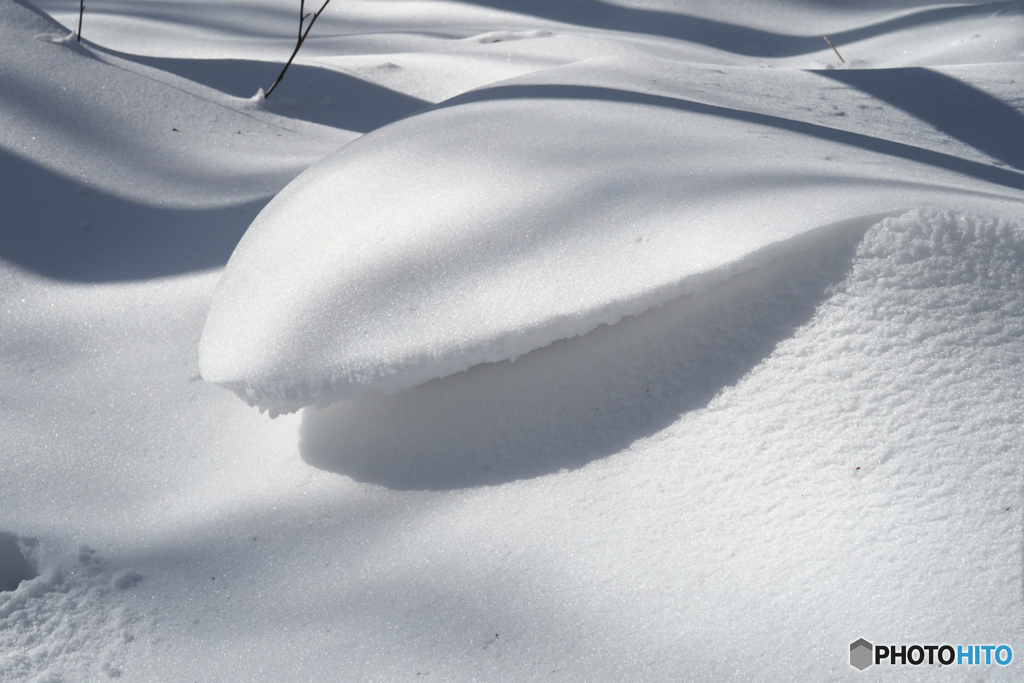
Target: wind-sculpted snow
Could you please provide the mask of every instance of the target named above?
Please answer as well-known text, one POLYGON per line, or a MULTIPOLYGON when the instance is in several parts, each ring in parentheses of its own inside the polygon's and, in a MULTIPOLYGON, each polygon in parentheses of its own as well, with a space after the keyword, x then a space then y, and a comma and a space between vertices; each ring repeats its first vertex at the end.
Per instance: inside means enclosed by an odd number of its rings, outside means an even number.
POLYGON ((914 426, 917 435, 900 437, 902 459, 929 463, 927 471, 938 479, 932 448, 942 441, 948 453, 982 452, 981 444, 1011 444, 1021 427, 1016 406, 1021 390, 1011 377, 1019 370, 1024 332, 1024 301, 1018 293, 1024 278, 1024 222, 944 212, 917 211, 882 221, 861 235, 829 242, 736 277, 699 296, 681 298, 616 325, 524 355, 514 363, 489 364, 392 395, 340 402, 321 410, 304 410, 301 451, 308 463, 364 481, 402 489, 449 489, 508 482, 577 467, 628 447, 644 449, 644 437, 666 429, 684 415, 716 425, 702 430, 675 426, 687 444, 681 451, 729 452, 729 442, 784 444, 774 456, 779 470, 801 449, 820 466, 852 452, 868 461, 894 457, 886 436, 914 426), (841 434, 848 447, 819 445, 815 434, 841 434), (965 433, 950 432, 950 423, 971 426, 965 433))
MULTIPOLYGON (((365 394, 403 389, 483 363, 506 360, 697 291, 838 231, 865 229, 887 215, 929 205, 1017 212, 1023 177, 940 135, 904 141, 899 127, 873 135, 870 114, 843 128, 836 104, 862 103, 870 95, 812 74, 781 75, 765 70, 688 70, 662 61, 601 59, 523 77, 471 92, 362 137, 311 168, 282 191, 255 220, 223 272, 199 348, 202 377, 231 388, 247 401, 275 414, 365 394), (792 98, 765 99, 765 89, 785 90, 803 78, 792 98), (832 92, 827 100, 817 96, 814 87, 832 92)), ((895 107, 875 98, 876 109, 909 118, 895 107)))
MULTIPOLYGON (((1004 644, 1024 653, 1020 443, 1024 442, 1024 215, 1022 0, 950 5, 927 0, 469 0, 332 1, 272 99, 254 102, 295 48, 295 4, 278 0, 102 0, 86 3, 82 44, 22 0, 0 2, 0 682, 185 681, 830 681, 852 676, 929 680, 924 669, 847 670, 850 642, 1004 644), (202 361, 275 411, 452 375, 271 420, 201 377, 196 353, 212 303, 202 361), (260 210, 302 171, 351 140, 352 145, 288 189, 257 223, 225 272, 221 269, 260 210), (455 370, 482 359, 501 358, 592 327, 516 358, 455 370)), ((942 668, 941 681, 1020 680, 1015 664, 942 668)), ((67 28, 78 27, 78 2, 37 0, 67 28)))

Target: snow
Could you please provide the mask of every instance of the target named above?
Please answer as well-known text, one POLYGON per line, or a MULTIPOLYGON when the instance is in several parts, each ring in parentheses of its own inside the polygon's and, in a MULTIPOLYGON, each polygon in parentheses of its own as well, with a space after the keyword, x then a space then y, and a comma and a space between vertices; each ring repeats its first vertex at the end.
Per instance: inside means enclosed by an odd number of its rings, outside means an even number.
MULTIPOLYGON (((840 229, 864 229, 880 216, 942 201, 961 208, 995 208, 1019 214, 1020 176, 941 152, 930 154, 906 144, 898 128, 881 140, 815 123, 855 96, 840 86, 824 104, 815 90, 786 102, 803 115, 782 118, 764 111, 764 90, 778 91, 792 82, 743 72, 679 73, 672 62, 630 61, 612 58, 552 69, 480 89, 362 137, 319 163, 289 185, 259 215, 229 261, 210 310, 199 354, 203 378, 224 385, 273 414, 381 391, 395 391, 484 363, 508 359, 697 291, 840 229), (724 87, 727 110, 715 98, 716 81, 740 81, 724 87), (416 211, 395 214, 395 201, 407 202, 416 211), (701 83, 696 102, 691 82, 701 83)), ((870 99, 884 114, 895 107, 870 99)))
MULTIPOLYGON (((849 643, 1006 644, 1023 653, 1021 488, 1024 237, 1020 1, 968 4, 791 1, 544 3, 528 0, 332 2, 273 98, 259 101, 293 46, 296 6, 271 0, 89 2, 81 42, 23 0, 0 0, 0 180, 0 585, 0 681, 358 680, 845 680, 857 677, 1016 681, 1018 666, 850 668, 849 643), (272 413, 301 412, 271 419, 204 378, 226 384, 272 413)), ((77 26, 77 3, 47 0, 38 5, 65 26, 77 26)))
POLYGON ((21 582, 35 578, 36 573, 26 559, 18 538, 9 532, 1 532, 0 537, 0 591, 14 591, 21 582))
MULTIPOLYGON (((142 578, 129 569, 115 573, 110 586, 103 582, 110 569, 94 550, 83 544, 78 550, 77 567, 67 575, 59 569, 51 568, 44 575, 29 577, 8 593, 0 607, 0 640, 5 655, 0 660, 0 672, 5 680, 61 681, 94 679, 97 673, 104 678, 119 678, 123 672, 117 665, 134 639, 133 628, 138 619, 124 604, 118 592, 130 586, 133 581, 125 581, 125 576, 134 575, 136 582, 142 578)), ((24 539, 34 548, 35 539, 24 539)))

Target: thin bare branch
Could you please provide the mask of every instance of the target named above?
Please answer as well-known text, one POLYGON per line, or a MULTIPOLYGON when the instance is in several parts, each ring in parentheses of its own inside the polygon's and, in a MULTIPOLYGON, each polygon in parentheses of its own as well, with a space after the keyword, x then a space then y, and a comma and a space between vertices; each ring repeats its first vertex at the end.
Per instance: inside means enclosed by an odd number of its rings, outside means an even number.
POLYGON ((278 77, 273 84, 266 92, 264 96, 265 98, 269 96, 281 81, 301 47, 305 41, 312 27, 316 20, 328 5, 331 0, 325 0, 320 9, 311 15, 304 12, 304 0, 300 0, 300 18, 297 43, 291 55, 278 77), (303 32, 303 27, 306 17, 311 19, 303 32))
POLYGON ((80 10, 78 26, 77 37, 77 41, 81 42, 82 23, 84 11, 84 0, 80 0, 80 10))

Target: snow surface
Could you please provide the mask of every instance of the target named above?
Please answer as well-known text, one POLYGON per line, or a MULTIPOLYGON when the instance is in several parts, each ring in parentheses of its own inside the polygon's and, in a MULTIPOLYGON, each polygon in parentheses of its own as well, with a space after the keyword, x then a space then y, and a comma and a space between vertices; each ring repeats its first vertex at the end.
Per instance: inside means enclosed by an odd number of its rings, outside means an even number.
MULTIPOLYGON (((0 0, 0 449, 0 681, 561 680, 1017 680, 1023 648, 1024 534, 1020 445, 1024 439, 1024 259, 1021 1, 939 6, 917 1, 541 2, 537 0, 332 2, 274 98, 257 101, 290 51, 297 8, 277 0, 89 2, 81 42, 24 0, 0 0), (861 637, 876 643, 1010 644, 1016 659, 1009 667, 849 667, 849 643, 861 637), (321 404, 272 420, 200 377, 200 370, 274 412, 321 404), (364 323, 368 338, 338 335, 364 323)), ((77 26, 77 3, 49 0, 38 5, 66 26, 77 26)))
POLYGON ((824 104, 815 86, 832 81, 808 74, 783 109, 801 109, 799 116, 777 117, 764 93, 795 87, 794 79, 741 70, 681 70, 672 62, 611 59, 587 61, 486 87, 364 136, 317 164, 281 192, 256 219, 229 261, 209 314, 200 349, 202 377, 224 385, 274 414, 382 390, 395 391, 483 363, 505 360, 689 294, 839 230, 864 229, 884 215, 939 202, 965 210, 993 210, 1020 216, 1021 175, 982 163, 909 146, 896 128, 882 140, 862 134, 869 122, 831 128, 817 122, 856 98, 883 117, 896 107, 877 98, 857 98, 842 81, 824 104), (395 212, 395 202, 407 203, 414 211, 395 212))

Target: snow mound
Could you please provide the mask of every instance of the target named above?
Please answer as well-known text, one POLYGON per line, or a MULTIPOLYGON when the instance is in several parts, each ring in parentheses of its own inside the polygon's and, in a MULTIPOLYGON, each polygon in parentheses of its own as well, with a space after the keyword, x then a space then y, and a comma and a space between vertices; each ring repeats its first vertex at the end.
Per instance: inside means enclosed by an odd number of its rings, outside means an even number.
POLYGON ((720 393, 759 367, 759 399, 768 413, 793 426, 806 410, 792 411, 787 394, 820 394, 821 377, 837 365, 874 399, 863 397, 862 433, 852 434, 846 407, 822 397, 816 431, 847 434, 846 443, 884 442, 888 427, 877 419, 943 413, 943 417, 919 420, 922 434, 933 428, 944 435, 955 413, 969 431, 995 447, 1013 442, 1001 423, 1020 394, 1013 383, 998 386, 1020 361, 1015 351, 1024 339, 1024 307, 1017 292, 1024 281, 1024 223, 950 213, 914 211, 896 219, 885 219, 861 236, 825 244, 737 277, 698 297, 684 297, 628 321, 524 355, 514 363, 488 364, 393 395, 345 401, 303 414, 302 454, 308 463, 364 481, 402 489, 442 489, 501 483, 582 465, 625 446, 712 402, 739 402, 720 393), (921 375, 928 392, 905 391, 909 375, 921 375), (944 405, 938 395, 959 396, 944 405))
MULTIPOLYGON (((273 414, 376 392, 393 392, 484 363, 506 360, 705 288, 842 230, 864 230, 885 215, 931 205, 1018 212, 1021 174, 899 140, 899 131, 886 131, 889 140, 819 121, 819 93, 805 90, 806 111, 800 121, 792 100, 777 104, 782 116, 766 111, 757 81, 771 82, 772 72, 737 70, 722 105, 714 103, 715 90, 696 90, 669 62, 609 58, 553 69, 474 91, 364 136, 309 169, 287 187, 257 217, 229 261, 213 301, 200 346, 201 374, 273 414), (756 92, 746 106, 743 91, 756 92)), ((845 90, 823 78, 818 89, 845 90)))

